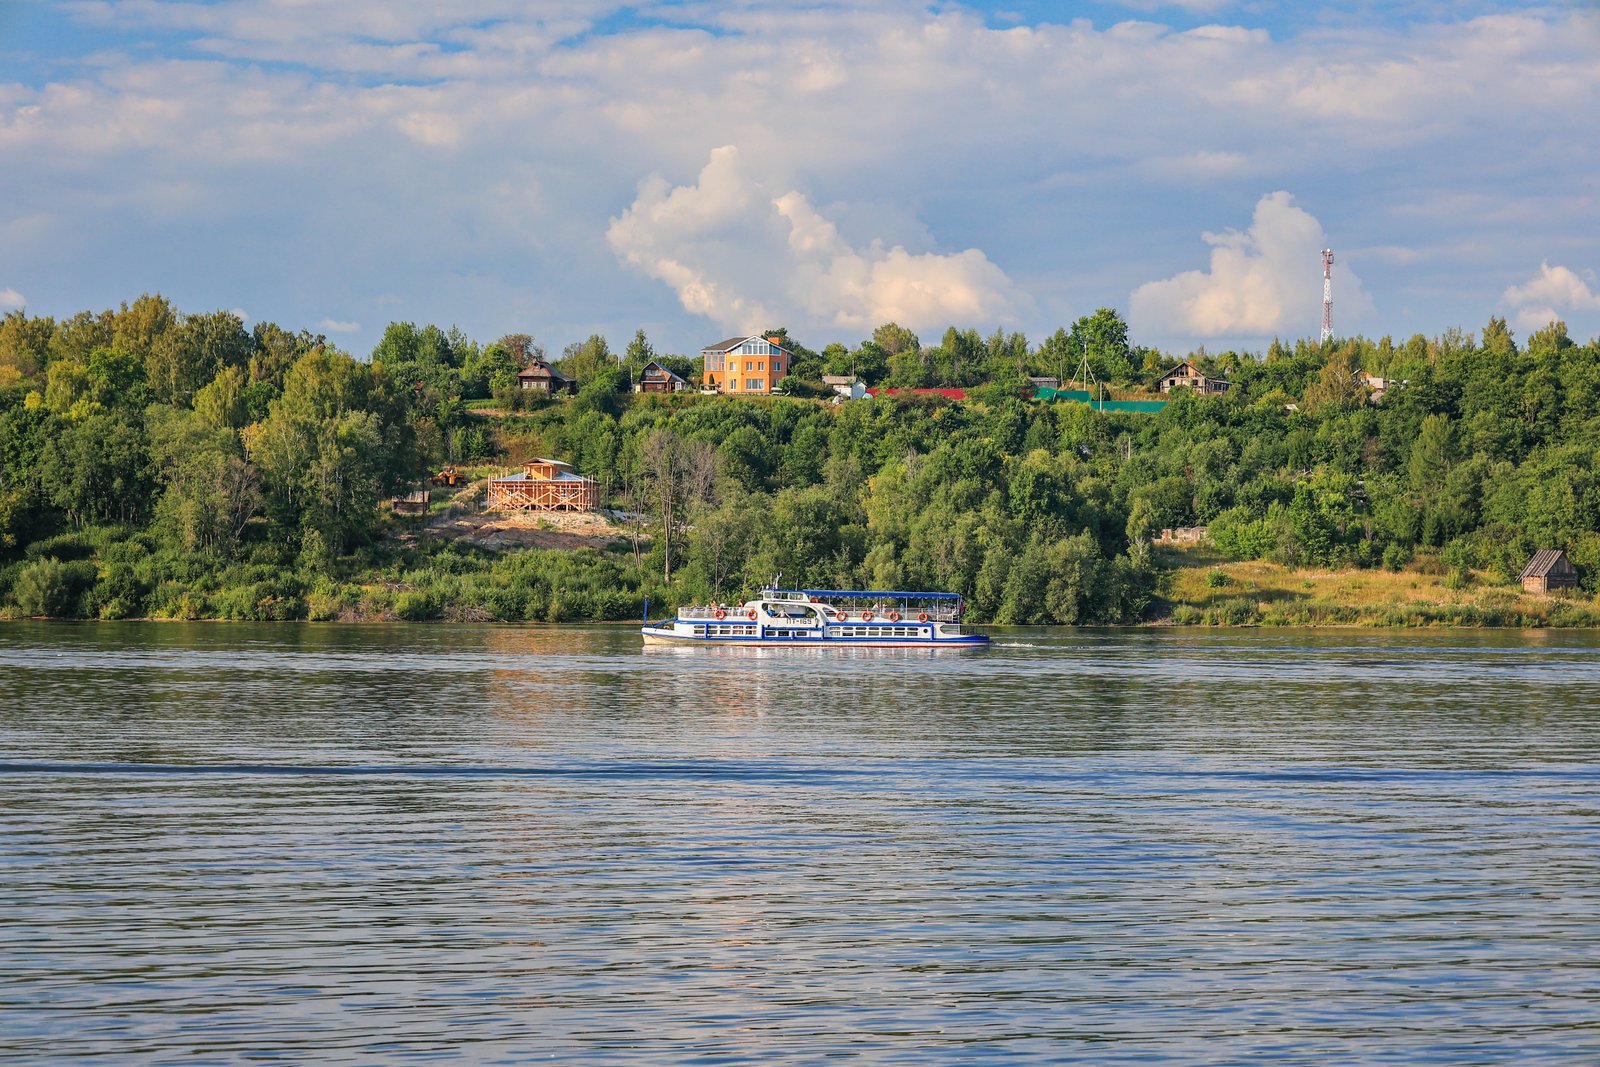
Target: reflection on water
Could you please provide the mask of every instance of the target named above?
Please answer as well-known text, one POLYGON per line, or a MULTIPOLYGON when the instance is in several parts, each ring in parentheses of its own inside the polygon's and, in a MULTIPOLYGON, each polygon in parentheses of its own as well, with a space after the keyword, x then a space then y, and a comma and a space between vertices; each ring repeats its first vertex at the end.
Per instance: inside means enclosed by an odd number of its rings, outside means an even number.
POLYGON ((641 648, 635 634, 612 628, 12 625, 0 632, 0 1049, 7 1059, 225 1063, 269 1054, 348 1064, 420 1059, 597 1063, 815 1062, 834 1055, 891 1063, 1075 1060, 1098 1063, 1600 1062, 1600 720, 1600 659, 1592 635, 1014 631, 984 653, 641 648))

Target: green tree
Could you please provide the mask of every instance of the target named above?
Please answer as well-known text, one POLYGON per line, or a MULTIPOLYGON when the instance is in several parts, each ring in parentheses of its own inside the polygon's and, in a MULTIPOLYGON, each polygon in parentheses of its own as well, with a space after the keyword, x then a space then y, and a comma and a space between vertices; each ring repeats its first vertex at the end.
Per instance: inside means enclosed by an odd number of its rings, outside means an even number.
POLYGON ((0 321, 0 387, 17 381, 32 379, 41 373, 49 362, 55 326, 54 319, 46 317, 28 317, 24 310, 8 311, 0 321))
POLYGON ((79 527, 106 521, 133 522, 149 514, 155 483, 155 468, 148 453, 146 437, 141 426, 125 412, 91 414, 68 424, 60 436, 48 444, 42 460, 44 479, 51 502, 65 512, 72 524, 79 527))
POLYGON ((668 429, 655 429, 648 433, 641 444, 640 461, 646 499, 654 511, 661 533, 660 549, 664 580, 671 583, 674 560, 680 548, 679 539, 693 503, 710 501, 715 481, 715 451, 708 442, 683 439, 668 429))
POLYGON ((1431 414, 1423 418, 1416 441, 1412 448, 1408 464, 1409 477, 1413 490, 1426 495, 1431 494, 1442 486, 1452 464, 1454 451, 1454 434, 1450 419, 1443 414, 1431 414))
POLYGON ((916 334, 907 328, 893 322, 888 322, 876 328, 873 332, 871 340, 891 359, 904 353, 919 353, 922 345, 916 334))
POLYGON ((248 423, 250 414, 247 394, 248 376, 245 368, 235 366, 222 369, 213 380, 195 394, 194 411, 212 428, 239 430, 248 423))
POLYGON ((629 383, 636 383, 647 365, 656 358, 656 353, 643 328, 639 328, 625 350, 622 365, 629 383))
POLYGON ((1086 356, 1091 370, 1099 380, 1106 382, 1132 382, 1137 375, 1131 356, 1127 325, 1115 308, 1098 308, 1092 315, 1080 317, 1073 325, 1070 335, 1070 355, 1081 358, 1086 356))
POLYGON ((160 334, 145 357, 146 378, 157 400, 174 405, 188 405, 196 391, 212 381, 224 367, 248 367, 255 350, 254 339, 234 313, 225 310, 210 313, 185 316, 176 326, 160 334))
MULTIPOLYGON (((166 486, 155 507, 155 520, 171 542, 185 553, 213 558, 230 557, 247 523, 260 511, 261 499, 258 474, 242 457, 238 433, 199 413, 158 405, 147 413, 151 455, 166 486)), ((244 377, 242 368, 230 368, 222 373, 244 377)))
POLYGON ((620 375, 610 375, 611 371, 620 370, 620 365, 604 337, 594 333, 584 341, 568 345, 558 366, 561 373, 577 380, 581 389, 585 383, 604 375, 619 385, 623 382, 620 375))
POLYGON ((111 347, 131 354, 143 361, 154 351, 166 335, 178 325, 179 315, 169 301, 157 294, 143 294, 130 305, 123 303, 120 310, 112 315, 112 332, 111 347))

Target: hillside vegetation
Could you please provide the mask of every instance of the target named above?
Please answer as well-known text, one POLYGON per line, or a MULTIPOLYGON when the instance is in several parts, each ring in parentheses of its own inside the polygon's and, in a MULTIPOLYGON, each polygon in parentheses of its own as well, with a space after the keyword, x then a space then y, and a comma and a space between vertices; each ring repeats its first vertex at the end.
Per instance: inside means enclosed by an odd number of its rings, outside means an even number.
MULTIPOLYGON (((568 347, 560 366, 584 384, 575 398, 531 399, 513 389, 515 371, 537 348, 523 335, 482 346, 456 332, 396 323, 366 360, 343 353, 317 335, 243 323, 227 312, 186 315, 149 295, 120 308, 59 321, 12 312, 0 324, 0 607, 15 617, 606 619, 635 617, 646 594, 658 605, 741 596, 777 575, 797 586, 947 589, 967 595, 974 619, 1006 623, 1114 623, 1135 621, 1585 623, 1600 564, 1600 344, 1575 344, 1559 322, 1518 344, 1500 319, 1474 335, 1277 344, 1261 355, 1196 353, 1199 364, 1235 383, 1225 396, 1177 395, 1160 414, 1099 413, 1082 404, 1024 400, 1023 375, 1083 365, 1118 389, 1147 388, 1173 360, 1131 345, 1117 315, 1104 309, 1033 347, 1022 335, 950 330, 936 347, 889 323, 854 348, 797 349, 788 397, 634 396, 625 389, 653 353, 642 331, 619 357, 598 336, 568 347), (571 460, 632 517, 603 548, 490 551, 390 516, 385 500, 444 463, 508 464, 537 453, 571 460), (971 387, 966 403, 918 397, 826 404, 815 380, 849 362, 875 382, 971 387), (1586 592, 1568 603, 1523 598, 1508 583, 1536 547, 1565 547, 1583 573, 1586 592), (1164 527, 1209 524, 1215 558, 1153 553, 1148 539, 1164 527), (1347 590, 1352 603, 1295 595, 1312 574, 1370 574, 1347 590), (1359 370, 1390 380, 1381 405, 1372 404, 1359 370)), ((662 357, 692 375, 692 360, 662 357)))

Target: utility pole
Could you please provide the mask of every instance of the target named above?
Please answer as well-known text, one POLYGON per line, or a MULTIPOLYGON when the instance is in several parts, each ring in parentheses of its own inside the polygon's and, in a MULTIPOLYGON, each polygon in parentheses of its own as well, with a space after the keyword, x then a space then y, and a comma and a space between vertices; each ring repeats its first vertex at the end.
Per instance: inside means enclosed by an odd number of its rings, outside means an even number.
POLYGON ((1331 248, 1321 250, 1324 279, 1321 330, 1321 341, 1325 343, 1332 339, 1333 335, 1331 271, 1334 260, 1334 252, 1331 248))

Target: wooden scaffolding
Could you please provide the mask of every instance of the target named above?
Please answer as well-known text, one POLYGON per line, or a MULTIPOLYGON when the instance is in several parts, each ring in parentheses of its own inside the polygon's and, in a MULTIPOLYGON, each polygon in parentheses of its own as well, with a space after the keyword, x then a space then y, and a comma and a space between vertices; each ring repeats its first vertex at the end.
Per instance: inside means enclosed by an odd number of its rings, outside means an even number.
POLYGON ((490 480, 484 510, 502 512, 553 511, 593 511, 599 507, 599 490, 597 481, 575 474, 571 465, 561 461, 545 459, 535 459, 524 463, 521 472, 490 480))

